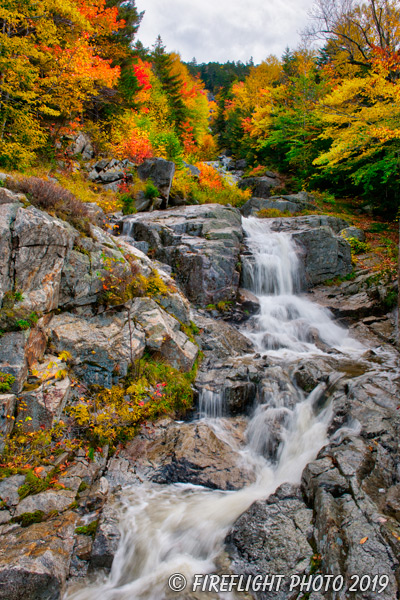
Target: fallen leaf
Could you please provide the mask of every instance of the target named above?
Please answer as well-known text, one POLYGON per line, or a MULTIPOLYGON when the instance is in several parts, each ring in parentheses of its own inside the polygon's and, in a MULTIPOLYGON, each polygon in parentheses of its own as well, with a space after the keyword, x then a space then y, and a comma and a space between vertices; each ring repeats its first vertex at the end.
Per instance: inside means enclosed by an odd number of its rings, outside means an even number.
POLYGON ((366 542, 368 539, 368 537, 365 537, 361 539, 360 542, 361 545, 366 543, 366 542))

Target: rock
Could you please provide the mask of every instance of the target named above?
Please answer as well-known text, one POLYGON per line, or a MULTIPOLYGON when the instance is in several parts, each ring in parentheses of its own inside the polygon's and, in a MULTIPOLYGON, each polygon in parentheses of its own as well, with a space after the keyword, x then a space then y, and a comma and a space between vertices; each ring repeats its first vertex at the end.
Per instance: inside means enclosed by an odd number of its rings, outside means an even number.
POLYGON ((146 348, 158 354, 172 366, 180 370, 187 371, 191 371, 198 354, 198 349, 180 329, 180 323, 161 309, 154 300, 147 298, 137 298, 132 305, 132 313, 136 322, 142 327, 146 335, 146 348))
POLYGON ((31 513, 38 511, 48 514, 54 511, 61 512, 65 511, 75 499, 76 494, 74 491, 66 490, 46 490, 46 491, 26 497, 19 503, 15 512, 15 516, 17 517, 25 513, 31 513))
POLYGON ((267 500, 256 501, 251 507, 240 516, 233 526, 226 539, 227 550, 233 560, 232 568, 235 573, 254 576, 260 575, 264 578, 266 574, 283 574, 284 578, 279 590, 255 592, 255 598, 262 600, 286 600, 291 596, 288 592, 288 585, 291 575, 302 575, 309 572, 310 566, 310 560, 314 553, 309 541, 312 530, 312 512, 304 504, 298 486, 284 484, 267 500))
POLYGON ((235 161, 235 169, 238 170, 242 170, 246 169, 247 165, 247 163, 246 159, 239 159, 235 161))
POLYGON ((186 325, 190 325, 190 305, 184 295, 179 292, 171 293, 166 296, 160 295, 156 297, 157 303, 163 307, 166 312, 182 323, 186 325))
POLYGON ((184 162, 184 165, 185 167, 190 173, 194 178, 199 178, 200 174, 200 170, 199 168, 195 166, 184 162))
POLYGON ((148 477, 153 481, 161 484, 180 483, 190 483, 216 489, 230 490, 239 489, 255 480, 255 476, 252 470, 248 470, 241 462, 240 451, 244 443, 244 435, 245 421, 240 420, 225 422, 229 432, 229 443, 217 437, 211 426, 204 422, 182 424, 172 423, 156 425, 151 434, 145 433, 136 437, 133 441, 128 444, 123 456, 128 458, 135 466, 136 471, 143 477, 148 477))
POLYGON ((111 569, 113 560, 118 548, 121 535, 119 527, 119 520, 116 511, 116 497, 111 497, 107 502, 103 509, 100 519, 93 545, 90 560, 90 569, 111 569))
MULTIPOLYGON (((246 369, 238 370, 234 366, 222 365, 220 369, 214 369, 210 366, 207 370, 203 370, 208 365, 202 365, 202 369, 198 374, 196 381, 196 387, 199 391, 200 396, 199 400, 200 412, 202 409, 202 404, 205 404, 204 409, 206 411, 207 397, 207 391, 213 392, 214 397, 210 398, 211 402, 215 402, 215 395, 219 395, 219 401, 221 405, 220 412, 223 415, 249 414, 250 410, 253 408, 256 395, 256 386, 250 379, 249 373, 246 369)), ((219 411, 216 409, 217 417, 219 411)), ((210 414, 206 416, 215 416, 210 414)))
MULTIPOLYGON (((10 271, 11 258, 13 249, 12 228, 18 209, 19 205, 17 204, 4 203, 0 201, 0 308, 5 293, 12 290, 13 286, 13 281, 12 274, 10 271)), ((11 199, 4 188, 0 188, 1 192, 6 200, 11 199)), ((14 197, 15 196, 12 192, 8 192, 14 197)))
POLYGON ((76 249, 70 251, 63 267, 61 281, 59 302, 59 306, 65 308, 70 307, 83 306, 96 303, 103 290, 100 277, 97 275, 103 267, 101 256, 101 250, 96 248, 89 244, 90 250, 86 250, 84 246, 81 248, 87 252, 76 249))
POLYGON ((336 234, 340 233, 345 228, 350 225, 343 219, 326 215, 307 215, 298 217, 270 219, 269 222, 273 231, 286 231, 290 233, 300 231, 305 231, 322 227, 328 227, 336 234))
POLYGON ((4 439, 7 435, 11 433, 13 429, 14 423, 13 419, 11 418, 14 414, 16 406, 16 396, 12 394, 0 394, 0 454, 4 448, 4 439))
POLYGON ((120 457, 112 457, 108 463, 105 476, 112 490, 129 485, 140 482, 141 480, 136 474, 133 461, 124 458, 120 457))
POLYGON ((71 149, 72 154, 75 155, 81 154, 83 159, 89 159, 93 158, 94 154, 93 146, 92 145, 90 139, 86 134, 80 133, 77 137, 71 149))
POLYGON ((354 238, 360 241, 361 242, 365 242, 365 235, 364 231, 356 227, 347 227, 343 229, 340 231, 341 235, 347 239, 350 238, 354 238))
POLYGON ((196 335, 196 339, 206 357, 210 359, 212 364, 217 360, 245 354, 255 351, 249 339, 242 334, 234 327, 223 321, 214 319, 198 312, 193 312, 192 317, 194 322, 199 329, 199 333, 196 335))
POLYGON ((312 203, 313 197, 305 192, 301 192, 297 194, 282 196, 273 196, 267 199, 263 198, 254 197, 247 201, 240 210, 244 217, 253 216, 257 216, 257 214, 260 210, 275 209, 282 211, 288 211, 293 214, 306 209, 309 210, 315 210, 315 204, 312 203))
POLYGON ((25 480, 25 476, 21 475, 14 475, 1 480, 0 481, 0 498, 8 507, 12 507, 17 505, 20 501, 20 497, 18 493, 18 489, 24 484, 25 480))
POLYGON ((168 206, 168 202, 171 186, 175 171, 175 165, 173 162, 160 158, 153 158, 148 159, 138 166, 137 172, 141 180, 151 179, 154 184, 160 192, 161 197, 165 200, 168 206))
POLYGON ((251 189, 253 195, 258 198, 269 198, 271 195, 271 189, 279 186, 281 182, 277 174, 275 177, 262 176, 260 177, 246 177, 239 181, 238 187, 242 189, 251 189))
POLYGON ((43 425, 46 429, 50 429, 54 424, 60 420, 64 408, 69 398, 71 387, 71 381, 67 376, 60 380, 53 380, 45 383, 35 390, 20 394, 20 399, 26 404, 26 408, 21 410, 16 417, 24 422, 27 416, 32 420, 24 423, 24 430, 35 431, 39 430, 43 425))
POLYGON ((32 206, 27 208, 19 208, 12 226, 11 232, 13 248, 12 259, 12 272, 13 280, 18 282, 18 290, 23 293, 23 300, 18 306, 30 311, 47 312, 57 308, 59 296, 62 269, 67 252, 71 249, 78 232, 66 223, 39 210, 32 206))
POLYGON ((0 600, 21 600, 25 598, 32 600, 55 600, 61 598, 65 589, 65 582, 69 572, 70 561, 74 543, 73 534, 78 516, 73 513, 69 512, 49 521, 32 525, 28 528, 18 529, 2 536, 0 543, 0 600))
POLYGON ((334 234, 330 227, 320 227, 320 228, 297 232, 292 234, 293 239, 304 249, 304 256, 303 258, 308 285, 312 286, 328 279, 349 274, 353 270, 351 258, 351 250, 349 244, 342 238, 334 234))
POLYGON ((0 205, 7 204, 17 203, 19 202, 21 198, 21 194, 16 193, 6 188, 2 187, 0 187, 0 205))
POLYGON ((249 315, 247 316, 258 314, 260 311, 260 302, 257 296, 248 290, 243 288, 239 288, 237 302, 240 306, 243 311, 249 315))
POLYGON ((240 245, 243 235, 241 225, 240 213, 235 209, 218 205, 202 205, 178 208, 141 215, 130 216, 123 219, 123 233, 137 241, 146 241, 152 250, 156 259, 171 266, 179 284, 191 302, 205 306, 223 301, 235 299, 239 280, 238 268, 240 245))
POLYGON ((25 331, 5 333, 1 338, 0 349, 0 371, 13 375, 16 378, 12 386, 11 391, 17 393, 21 391, 26 379, 28 371, 28 366, 26 353, 27 351, 29 336, 29 331, 25 331))
POLYGON ((124 177, 124 172, 116 167, 100 173, 100 179, 102 183, 111 183, 122 180, 124 177))
POLYGON ((137 329, 131 316, 131 326, 128 321, 128 310, 116 311, 111 310, 93 318, 86 318, 67 313, 56 315, 49 324, 48 330, 55 352, 59 353, 66 349, 73 357, 72 371, 76 376, 87 384, 98 384, 109 388, 115 380, 126 375, 129 365, 142 356, 144 349, 144 333, 137 329))
POLYGON ((110 162, 110 159, 101 159, 95 163, 94 168, 97 172, 99 172, 103 170, 107 167, 110 162))

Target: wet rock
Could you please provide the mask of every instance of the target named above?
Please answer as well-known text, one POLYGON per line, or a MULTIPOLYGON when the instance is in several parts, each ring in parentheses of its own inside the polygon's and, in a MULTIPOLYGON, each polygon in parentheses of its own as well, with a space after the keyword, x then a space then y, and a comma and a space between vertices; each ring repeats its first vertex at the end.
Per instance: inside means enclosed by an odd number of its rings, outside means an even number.
POLYGON ((0 480, 0 496, 1 500, 5 502, 8 507, 12 507, 17 505, 20 501, 20 497, 18 493, 18 489, 24 484, 25 480, 25 476, 21 475, 13 475, 13 476, 0 480))
POLYGON ((168 206, 169 195, 175 171, 175 165, 173 162, 160 158, 151 158, 139 165, 137 171, 140 178, 144 181, 150 178, 154 184, 158 189, 162 197, 168 206))
POLYGON ((4 448, 4 439, 7 435, 11 433, 14 425, 14 420, 10 417, 14 416, 16 405, 16 396, 12 394, 0 394, 0 454, 4 448))
POLYGON ((125 217, 123 221, 123 233, 136 241, 144 241, 148 243, 156 259, 171 266, 175 274, 176 280, 190 301, 203 306, 235 299, 239 280, 238 268, 240 245, 242 234, 240 214, 236 209, 211 204, 199 206, 190 206, 125 217))
POLYGON ((290 597, 288 591, 288 585, 291 575, 301 575, 309 572, 311 558, 314 553, 309 541, 312 533, 312 512, 304 504, 298 486, 284 484, 267 500, 260 500, 253 503, 249 509, 240 516, 233 526, 226 539, 227 549, 233 561, 232 569, 235 573, 254 576, 269 574, 284 574, 285 578, 279 590, 255 592, 255 598, 262 600, 286 600, 290 597))
POLYGON ((68 490, 46 490, 46 491, 26 497, 19 503, 15 512, 15 516, 17 517, 25 513, 32 513, 39 510, 45 514, 48 514, 54 511, 61 512, 65 511, 75 499, 76 493, 68 490))
POLYGON ((114 379, 125 376, 129 365, 142 356, 144 349, 144 333, 136 327, 131 314, 131 325, 129 326, 127 309, 123 311, 108 311, 101 315, 90 318, 79 317, 70 313, 65 313, 55 316, 50 323, 48 329, 54 349, 58 354, 64 350, 69 351, 73 358, 73 371, 76 376, 88 384, 97 384, 110 387, 114 379))
POLYGON ((226 415, 248 414, 254 405, 257 390, 256 386, 250 379, 249 372, 245 369, 239 371, 234 367, 227 366, 219 369, 209 369, 200 371, 196 379, 196 387, 199 391, 200 397, 209 391, 220 396, 221 404, 221 414, 226 415))
POLYGON ((241 488, 245 485, 254 481, 254 473, 243 465, 239 452, 244 443, 244 430, 246 423, 239 419, 229 421, 225 421, 226 433, 220 438, 210 425, 204 422, 181 424, 173 423, 156 426, 150 435, 146 433, 141 434, 128 444, 124 456, 133 461, 137 472, 140 476, 149 478, 156 483, 166 484, 179 482, 200 485, 214 489, 232 490, 241 488))
POLYGON ((186 371, 190 371, 198 355, 198 349, 180 329, 180 325, 178 321, 169 315, 162 309, 157 304, 154 300, 147 298, 138 298, 133 303, 132 310, 135 320, 143 329, 146 335, 146 347, 153 352, 157 352, 173 367, 186 371))
POLYGON ((260 309, 260 302, 258 298, 250 291, 243 288, 239 288, 237 302, 240 306, 243 311, 249 315, 253 315, 259 313, 260 309))
POLYGON ((0 542, 0 600, 21 600, 25 598, 32 600, 56 600, 62 596, 65 588, 65 582, 68 575, 74 541, 73 534, 78 516, 71 512, 46 522, 32 525, 28 528, 17 529, 3 536, 0 542))
POLYGON ((103 509, 97 530, 92 549, 90 560, 90 569, 111 569, 113 560, 119 545, 121 534, 119 527, 119 521, 116 510, 116 497, 111 497, 107 502, 103 509))

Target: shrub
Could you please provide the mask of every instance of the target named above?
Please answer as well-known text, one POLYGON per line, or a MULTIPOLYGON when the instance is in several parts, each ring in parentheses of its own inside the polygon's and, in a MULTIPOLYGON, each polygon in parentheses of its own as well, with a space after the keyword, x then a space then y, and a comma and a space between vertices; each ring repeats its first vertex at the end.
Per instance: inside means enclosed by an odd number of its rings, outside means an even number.
POLYGON ((362 242, 356 238, 352 237, 347 237, 349 238, 344 238, 347 240, 351 247, 351 251, 353 255, 361 254, 369 252, 371 248, 369 244, 365 242, 362 242))
POLYGON ((6 373, 0 371, 0 393, 6 393, 11 390, 12 385, 15 381, 15 377, 13 375, 6 373))
POLYGON ((79 200, 75 195, 57 183, 36 177, 15 179, 11 185, 14 190, 26 194, 31 203, 38 208, 43 210, 59 218, 68 222, 78 230, 86 235, 90 235, 90 224, 89 213, 84 203, 79 200))
POLYGON ((145 198, 148 199, 152 200, 158 197, 159 195, 159 191, 152 181, 150 181, 150 180, 146 182, 144 193, 145 198))
POLYGON ((266 208, 259 210, 256 214, 257 217, 262 218, 272 218, 285 217, 292 216, 290 212, 288 211, 281 211, 278 209, 274 208, 264 209, 266 208))

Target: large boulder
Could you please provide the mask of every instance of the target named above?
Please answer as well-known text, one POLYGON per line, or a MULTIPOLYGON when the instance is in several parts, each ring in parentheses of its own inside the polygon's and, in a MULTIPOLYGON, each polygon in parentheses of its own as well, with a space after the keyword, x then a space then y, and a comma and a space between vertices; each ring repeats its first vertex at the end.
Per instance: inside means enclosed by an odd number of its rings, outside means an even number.
POLYGON ((10 197, 4 195, 2 200, 9 200, 6 202, 0 201, 0 306, 1 306, 4 294, 12 289, 13 285, 13 280, 12 273, 10 269, 11 258, 13 250, 12 222, 14 222, 19 207, 16 195, 9 191, 10 197))
POLYGON ((258 177, 246 177, 239 181, 238 187, 242 189, 251 189, 252 193, 255 197, 262 198, 269 198, 271 195, 271 189, 272 189, 280 185, 281 181, 278 175, 272 172, 268 172, 269 174, 264 176, 258 177))
POLYGON ((254 197, 247 201, 240 210, 244 217, 253 216, 257 216, 257 213, 262 210, 275 209, 284 212, 296 213, 306 209, 309 210, 315 210, 314 198, 306 192, 299 192, 298 194, 279 196, 272 196, 269 198, 264 198, 254 197))
POLYGON ((173 162, 160 158, 150 158, 139 165, 137 171, 140 179, 144 180, 151 179, 154 184, 157 188, 161 196, 165 201, 168 206, 168 201, 175 170, 175 165, 173 162))
POLYGON ((239 280, 238 268, 240 245, 243 236, 239 211, 233 208, 209 204, 211 205, 191 206, 126 217, 122 222, 124 234, 136 241, 148 242, 149 250, 155 258, 171 266, 178 282, 189 299, 196 304, 204 306, 235 299, 239 280))
POLYGON ((307 285, 311 287, 328 279, 349 274, 352 270, 351 249, 349 243, 338 233, 348 226, 347 222, 339 218, 323 215, 309 215, 298 217, 269 219, 271 230, 290 233, 298 246, 300 257, 304 267, 307 285))
POLYGON ((164 484, 175 483, 190 483, 216 489, 230 490, 239 489, 255 480, 255 475, 252 469, 243 464, 240 453, 245 444, 244 431, 247 423, 241 419, 237 419, 226 422, 227 432, 229 442, 219 437, 210 424, 201 421, 195 424, 182 424, 170 422, 162 423, 155 426, 151 436, 146 432, 136 437, 127 447, 123 454, 134 466, 137 473, 155 482, 164 484))
POLYGON ((145 336, 143 331, 137 328, 132 314, 126 309, 121 311, 112 310, 98 316, 86 318, 69 313, 58 314, 49 322, 48 331, 52 345, 57 354, 65 350, 71 354, 73 363, 72 369, 74 374, 87 384, 97 384, 109 387, 119 378, 127 374, 128 366, 143 355, 145 336))
POLYGON ((291 576, 309 574, 311 558, 314 554, 310 541, 312 530, 312 511, 305 506, 298 486, 285 484, 266 500, 261 500, 254 502, 251 507, 240 516, 226 538, 227 549, 233 561, 232 569, 235 573, 253 577, 262 575, 263 580, 266 574, 280 574, 284 576, 281 587, 276 586, 270 591, 255 592, 256 600, 286 600, 291 597, 288 588, 291 576))
POLYGON ((17 528, 1 538, 0 545, 0 600, 21 600, 26 597, 32 600, 56 600, 62 597, 69 569, 74 542, 73 534, 78 516, 72 512, 68 512, 49 521, 32 525, 28 528, 17 528))

